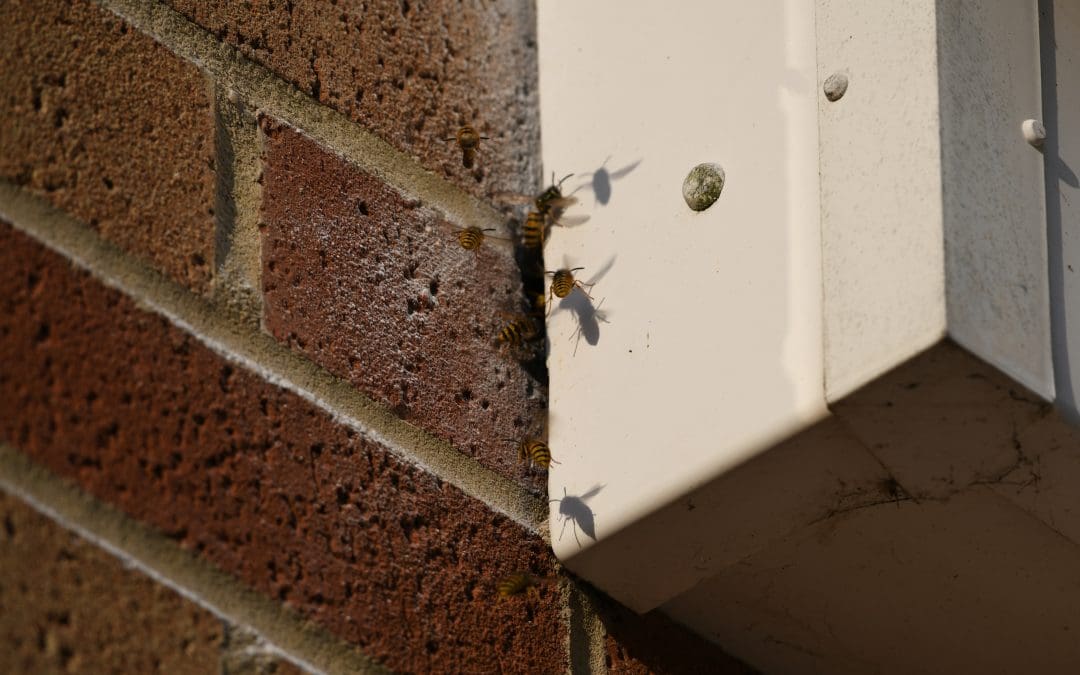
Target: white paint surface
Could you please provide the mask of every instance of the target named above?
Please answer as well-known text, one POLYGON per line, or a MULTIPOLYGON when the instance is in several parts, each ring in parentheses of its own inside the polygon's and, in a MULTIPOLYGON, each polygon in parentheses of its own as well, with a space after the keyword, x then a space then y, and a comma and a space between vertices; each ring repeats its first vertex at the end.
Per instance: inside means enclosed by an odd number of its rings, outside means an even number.
POLYGON ((944 502, 881 504, 826 522, 736 565, 665 607, 667 612, 721 643, 765 673, 909 675, 913 673, 1072 673, 1080 661, 1080 642, 1075 639, 1078 622, 1080 548, 985 489, 975 489, 944 502))
MULTIPOLYGON (((748 3, 634 3, 607 1, 538 4, 543 154, 546 174, 576 173, 565 186, 581 201, 567 216, 590 216, 580 227, 554 228, 545 255, 548 269, 583 266, 578 278, 595 284, 591 292, 599 309, 598 339, 573 338, 584 297, 557 304, 550 318, 550 442, 556 461, 549 480, 552 497, 586 495, 599 542, 667 502, 730 469, 824 415, 818 186, 817 105, 813 5, 795 0, 748 3), (694 214, 683 201, 680 188, 688 171, 700 162, 717 162, 726 170, 726 187, 714 206, 694 214), (610 195, 594 188, 599 170, 610 173, 610 195)), ((556 507, 552 516, 553 547, 569 568, 594 541, 573 522, 565 531, 556 507)))
MULTIPOLYGON (((1025 140, 1022 129, 1025 119, 1042 119, 1037 6, 1036 0, 952 0, 938 4, 939 83, 941 114, 941 176, 945 230, 945 258, 949 336, 965 347, 1048 400, 1054 397, 1047 260, 1047 235, 1042 154, 1025 140)), ((1075 116, 1067 113, 1063 117, 1075 122, 1075 116)))
POLYGON ((935 0, 913 0, 868 4, 863 0, 818 0, 816 21, 819 81, 837 72, 847 73, 850 83, 844 98, 832 103, 820 97, 821 195, 824 278, 825 381, 828 401, 836 401, 941 339, 946 331, 945 281, 935 0))
MULTIPOLYGON (((552 547, 567 566, 636 610, 646 611, 678 597, 685 617, 724 599, 705 595, 692 603, 684 599, 742 560, 797 536, 800 529, 843 508, 844 501, 898 481, 916 498, 945 498, 970 480, 983 480, 1018 463, 1012 429, 990 398, 967 398, 968 362, 956 373, 935 370, 947 336, 1043 397, 1051 398, 1049 295, 1039 152, 1024 141, 1021 123, 1040 116, 1036 16, 1031 2, 905 0, 870 5, 860 0, 783 1, 735 4, 700 1, 683 3, 542 3, 538 15, 543 155, 547 174, 575 174, 564 187, 581 201, 566 216, 585 224, 554 228, 546 252, 547 269, 583 266, 578 278, 592 285, 592 304, 577 290, 550 315, 550 442, 555 459, 548 487, 558 502, 551 515, 552 547), (722 165, 727 183, 715 206, 696 214, 684 204, 680 188, 689 169, 704 161, 722 165), (920 376, 860 408, 850 395, 890 372, 920 376), (943 418, 926 384, 955 375, 956 403, 943 418), (854 442, 828 424, 806 430, 826 415, 825 400, 848 408, 840 425, 863 436, 854 442), (844 97, 828 102, 820 84, 838 72, 850 80, 844 97), (897 395, 914 397, 902 418, 888 412, 897 395)), ((1007 384, 993 391, 1032 414, 1042 408, 1007 384)), ((1073 226, 1062 224, 1066 249, 1073 226)), ((1073 215, 1062 191, 1061 211, 1073 215)), ((1072 344, 1059 326, 1059 343, 1072 344)))
POLYGON ((1074 423, 1080 421, 1080 310, 1080 177, 1080 118, 1076 111, 1080 110, 1080 3, 1067 0, 1056 0, 1042 8, 1050 14, 1044 18, 1047 44, 1043 45, 1045 99, 1046 103, 1045 119, 1048 136, 1043 147, 1045 158, 1048 234, 1050 261, 1050 290, 1054 314, 1054 360, 1057 402, 1074 423))

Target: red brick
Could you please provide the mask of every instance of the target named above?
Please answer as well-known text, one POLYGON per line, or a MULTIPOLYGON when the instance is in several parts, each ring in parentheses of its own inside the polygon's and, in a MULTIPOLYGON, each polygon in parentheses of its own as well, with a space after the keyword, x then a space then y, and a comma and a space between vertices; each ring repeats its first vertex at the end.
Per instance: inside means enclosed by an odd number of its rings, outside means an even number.
POLYGON ((214 258, 214 168, 213 151, 214 126, 207 81, 196 68, 88 0, 8 0, 0 4, 0 25, 4 25, 0 56, 0 178, 28 187, 99 231, 106 238, 144 258, 176 280, 198 290, 208 289, 214 258))
POLYGON ((399 416, 447 440, 487 466, 543 492, 547 476, 525 468, 508 440, 542 432, 545 401, 540 388, 510 351, 496 348, 494 340, 506 312, 521 311, 521 276, 510 254, 485 244, 475 253, 463 250, 454 239, 454 228, 428 209, 411 204, 391 188, 288 127, 264 120, 263 278, 265 325, 272 334, 397 412, 399 416))
POLYGON ((607 665, 610 673, 624 675, 668 674, 735 675, 753 675, 756 671, 729 655, 720 648, 688 630, 656 610, 640 616, 603 595, 596 594, 593 604, 606 631, 605 648, 607 665))
POLYGON ((470 4, 444 0, 423 3, 404 0, 340 0, 331 3, 272 0, 167 0, 175 9, 306 93, 360 123, 427 167, 476 194, 535 189, 538 176, 539 139, 535 29, 532 4, 508 0, 470 4), (465 169, 454 144, 444 141, 466 122, 496 141, 482 143, 475 172, 465 169))
POLYGON ((0 411, 0 438, 102 499, 171 536, 261 592, 280 599, 394 670, 490 672, 509 667, 530 672, 562 672, 566 662, 558 588, 552 579, 537 595, 498 602, 493 585, 503 575, 522 568, 551 580, 553 559, 545 543, 503 516, 353 430, 296 396, 229 362, 159 316, 142 311, 125 296, 72 269, 67 261, 7 227, 0 231, 0 411))
POLYGON ((218 672, 223 628, 220 620, 173 591, 128 568, 118 560, 47 519, 13 497, 0 493, 0 673, 201 673, 218 672))

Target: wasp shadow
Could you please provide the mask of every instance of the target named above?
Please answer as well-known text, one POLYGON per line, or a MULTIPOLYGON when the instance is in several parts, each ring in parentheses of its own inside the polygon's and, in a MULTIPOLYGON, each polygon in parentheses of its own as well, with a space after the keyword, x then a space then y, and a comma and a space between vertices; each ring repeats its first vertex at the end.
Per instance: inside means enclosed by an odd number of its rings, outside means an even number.
POLYGON ((571 311, 577 326, 570 339, 575 342, 574 351, 575 356, 582 338, 591 346, 597 346, 600 336, 600 323, 610 323, 607 317, 609 313, 601 310, 604 299, 594 305, 592 300, 582 293, 574 293, 561 301, 559 307, 571 311))
POLYGON ((1077 175, 1067 163, 1059 156, 1056 155, 1047 157, 1047 162, 1051 168, 1050 172, 1056 179, 1061 181, 1073 188, 1080 188, 1080 180, 1077 175))
MULTIPOLYGON (((575 341, 575 354, 582 338, 591 346, 596 346, 600 338, 600 323, 611 323, 608 319, 609 311, 601 311, 602 300, 595 304, 590 296, 584 292, 573 292, 561 299, 554 311, 570 311, 577 325, 571 339, 575 341)), ((608 273, 615 263, 617 256, 611 256, 590 280, 581 282, 590 290, 608 273)))
POLYGON ((564 525, 560 531, 559 540, 564 536, 567 524, 573 523, 573 533, 576 541, 581 548, 581 541, 577 534, 578 529, 594 541, 597 541, 594 512, 585 502, 593 497, 603 489, 605 485, 597 484, 581 495, 569 495, 564 486, 564 498, 549 500, 549 503, 559 503, 558 513, 564 525))
POLYGON ((612 181, 621 179, 633 171, 644 159, 638 159, 631 163, 618 169, 611 171, 607 170, 607 162, 611 159, 610 155, 599 168, 593 172, 589 186, 594 195, 595 201, 602 206, 608 204, 612 195, 612 181))

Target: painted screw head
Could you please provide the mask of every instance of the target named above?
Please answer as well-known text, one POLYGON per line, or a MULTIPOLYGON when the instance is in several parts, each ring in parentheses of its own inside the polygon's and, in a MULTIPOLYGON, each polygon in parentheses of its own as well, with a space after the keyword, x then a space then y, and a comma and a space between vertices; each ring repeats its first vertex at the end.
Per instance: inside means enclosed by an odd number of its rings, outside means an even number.
POLYGON ((823 84, 823 91, 827 99, 831 102, 835 102, 844 96, 848 87, 849 83, 848 77, 842 73, 834 73, 827 78, 823 84))
POLYGON ((1035 147, 1041 147, 1044 143, 1047 136, 1045 128, 1041 121, 1034 119, 1026 119, 1021 126, 1023 136, 1026 142, 1035 147))

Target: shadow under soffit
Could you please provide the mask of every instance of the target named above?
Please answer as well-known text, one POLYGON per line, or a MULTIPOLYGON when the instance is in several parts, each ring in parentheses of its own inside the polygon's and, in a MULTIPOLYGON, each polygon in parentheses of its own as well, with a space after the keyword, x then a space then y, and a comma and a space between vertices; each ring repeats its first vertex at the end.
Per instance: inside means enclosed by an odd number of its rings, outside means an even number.
POLYGON ((946 338, 833 405, 830 416, 618 531, 564 561, 569 568, 640 613, 652 610, 780 540, 796 538, 822 524, 873 509, 939 505, 966 491, 989 489, 1032 518, 1032 527, 1050 527, 1074 543, 1080 542, 1080 509, 1073 509, 1070 497, 1080 485, 1080 432, 1066 423, 1053 406, 946 338))

